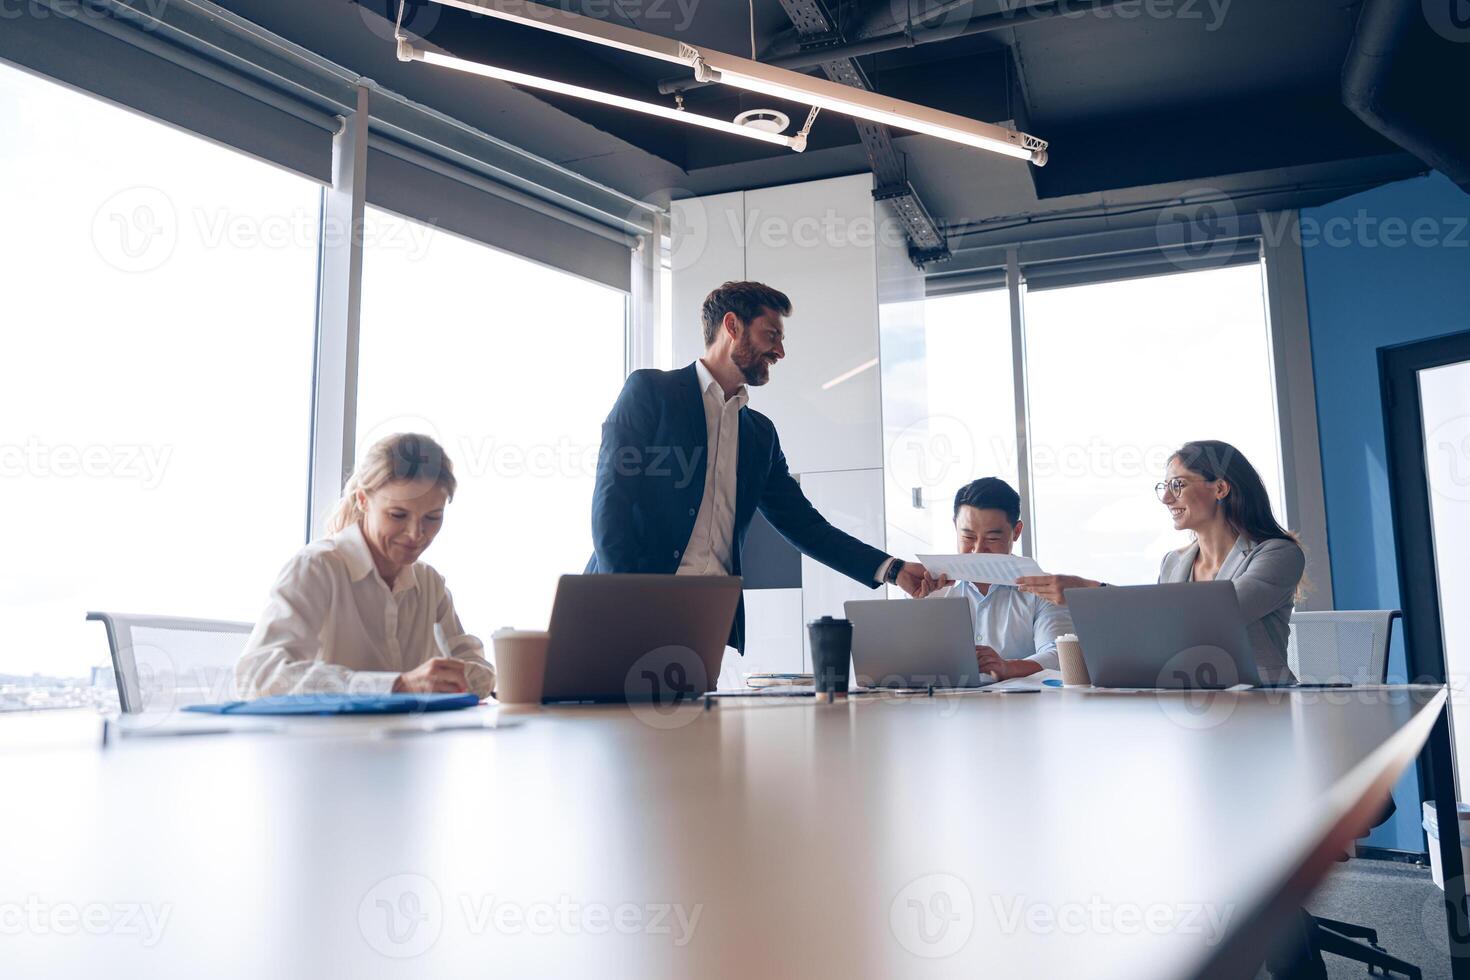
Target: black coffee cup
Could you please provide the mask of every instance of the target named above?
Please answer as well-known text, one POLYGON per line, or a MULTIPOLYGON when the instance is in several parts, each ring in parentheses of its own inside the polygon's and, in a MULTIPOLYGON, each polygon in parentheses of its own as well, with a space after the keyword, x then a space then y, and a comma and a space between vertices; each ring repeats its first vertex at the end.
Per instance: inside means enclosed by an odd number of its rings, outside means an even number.
POLYGON ((849 689, 852 636, 852 623, 848 620, 825 616, 808 624, 815 690, 817 694, 846 693, 849 689))

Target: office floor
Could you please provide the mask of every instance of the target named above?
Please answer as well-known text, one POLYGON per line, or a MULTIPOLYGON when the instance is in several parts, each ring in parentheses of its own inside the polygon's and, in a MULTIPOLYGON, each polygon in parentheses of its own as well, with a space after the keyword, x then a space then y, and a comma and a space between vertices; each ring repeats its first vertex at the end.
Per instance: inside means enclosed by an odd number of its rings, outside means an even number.
MULTIPOLYGON (((1450 976, 1441 892, 1433 883, 1428 869, 1387 861, 1355 859, 1337 866, 1306 906, 1312 913, 1377 929, 1380 943, 1389 953, 1420 967, 1425 980, 1439 980, 1450 976)), ((1331 980, 1360 980, 1368 975, 1364 965, 1328 953, 1323 956, 1331 980)), ((1257 980, 1265 980, 1267 973, 1259 972, 1257 980)))

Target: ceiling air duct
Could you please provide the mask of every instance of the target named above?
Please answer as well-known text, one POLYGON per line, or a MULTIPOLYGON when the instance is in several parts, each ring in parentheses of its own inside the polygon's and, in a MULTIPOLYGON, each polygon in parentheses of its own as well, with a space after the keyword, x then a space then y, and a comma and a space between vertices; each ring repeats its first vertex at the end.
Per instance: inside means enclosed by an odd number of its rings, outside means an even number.
POLYGON ((1341 75, 1342 102, 1370 128, 1470 191, 1470 13, 1452 0, 1365 0, 1341 75))

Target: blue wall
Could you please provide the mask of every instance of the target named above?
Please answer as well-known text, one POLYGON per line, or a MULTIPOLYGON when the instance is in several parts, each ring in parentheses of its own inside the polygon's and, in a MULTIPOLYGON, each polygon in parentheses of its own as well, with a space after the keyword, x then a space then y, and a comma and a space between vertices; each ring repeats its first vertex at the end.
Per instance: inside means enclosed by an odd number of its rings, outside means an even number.
MULTIPOLYGON (((1378 188, 1300 213, 1311 334, 1334 601, 1337 608, 1400 608, 1377 361, 1378 348, 1470 329, 1470 197, 1439 173, 1378 188)), ((1394 791, 1399 813, 1369 838, 1369 845, 1418 851, 1423 847, 1416 776, 1412 768, 1394 791)), ((1405 679, 1405 662, 1401 635, 1390 657, 1390 681, 1405 679)))

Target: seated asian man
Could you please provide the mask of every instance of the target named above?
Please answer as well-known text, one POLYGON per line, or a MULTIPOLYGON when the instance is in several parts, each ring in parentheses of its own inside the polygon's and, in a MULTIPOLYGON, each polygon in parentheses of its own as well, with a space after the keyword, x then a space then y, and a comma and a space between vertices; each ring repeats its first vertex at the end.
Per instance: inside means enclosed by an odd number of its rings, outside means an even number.
MULTIPOLYGON (((975 636, 977 660, 981 669, 1001 680, 1025 676, 1047 668, 1058 668, 1055 637, 1073 631, 1069 610, 1035 595, 1020 591, 1015 585, 957 582, 931 593, 930 598, 965 596, 970 600, 975 636)), ((1002 479, 990 477, 974 480, 958 491, 953 502, 957 552, 962 553, 1010 554, 1022 531, 1019 494, 1002 479)))

